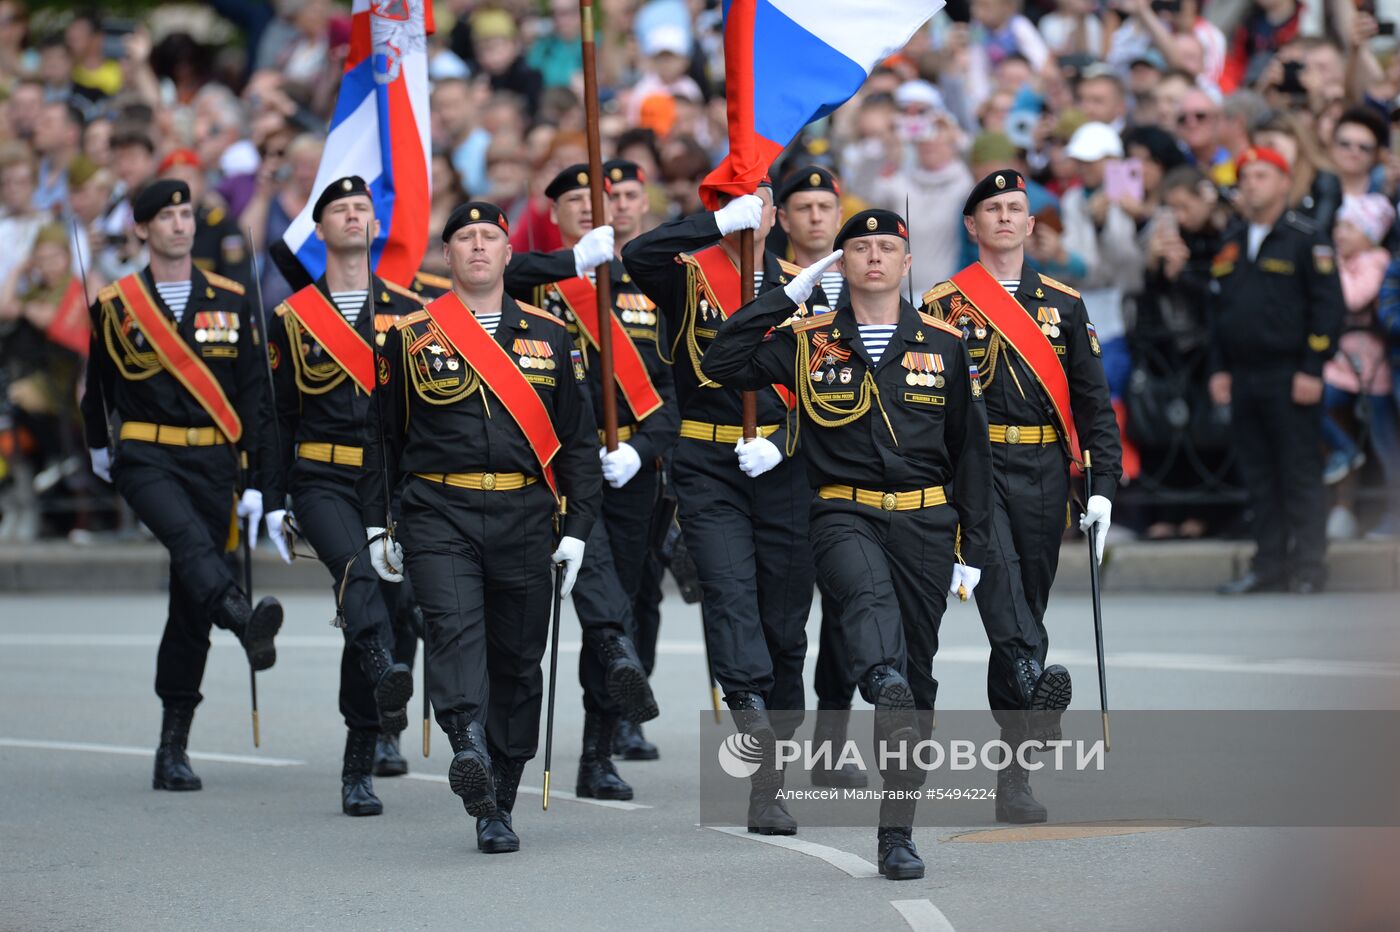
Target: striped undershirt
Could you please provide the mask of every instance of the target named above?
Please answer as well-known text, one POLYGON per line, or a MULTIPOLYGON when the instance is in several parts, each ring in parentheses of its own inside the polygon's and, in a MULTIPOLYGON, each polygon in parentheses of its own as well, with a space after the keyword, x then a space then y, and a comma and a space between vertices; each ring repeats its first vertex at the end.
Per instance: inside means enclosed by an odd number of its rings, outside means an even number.
POLYGON ((841 272, 832 267, 823 272, 820 281, 820 285, 830 307, 834 308, 840 296, 843 285, 843 278, 841 272))
POLYGON ((187 306, 192 288, 192 282, 188 280, 180 282, 158 282, 154 284, 161 299, 172 312, 177 323, 181 321, 183 313, 187 306))
POLYGON ((332 300, 347 321, 352 327, 356 325, 358 315, 364 304, 369 290, 364 290, 332 291, 331 296, 332 300))
POLYGON ((1019 287, 1020 281, 1018 280, 999 280, 999 282, 1006 290, 1009 294, 1014 295, 1019 287))
POLYGON ((898 325, 868 324, 858 324, 858 328, 861 339, 873 363, 878 364, 898 325))
POLYGON ((490 313, 483 313, 479 312, 475 314, 477 322, 486 330, 488 334, 494 337, 502 315, 500 311, 490 313))

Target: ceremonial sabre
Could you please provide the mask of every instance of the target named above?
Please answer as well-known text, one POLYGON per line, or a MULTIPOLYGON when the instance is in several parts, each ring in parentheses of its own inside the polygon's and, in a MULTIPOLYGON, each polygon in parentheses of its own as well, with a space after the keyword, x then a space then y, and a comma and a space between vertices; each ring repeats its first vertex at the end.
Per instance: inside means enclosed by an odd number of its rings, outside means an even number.
MULTIPOLYGON (((1104 737, 1105 751, 1111 750, 1108 706, 1106 694, 1106 679, 1104 645, 1101 611, 1101 596, 1097 544, 1095 528, 1091 527, 1087 534, 1090 559, 1090 576, 1097 659, 1102 725, 1104 737)), ((1086 487, 1086 502, 1088 498, 1088 490, 1092 488, 1092 477, 1091 454, 1086 448, 1083 452, 1083 469, 1086 487)))
MULTIPOLYGON (((739 232, 740 271, 742 303, 746 305, 754 299, 754 230, 745 229, 739 232)), ((754 391, 745 391, 741 393, 742 413, 742 436, 746 444, 757 437, 757 397, 754 391)))
POLYGON ((548 701, 543 781, 543 801, 542 808, 547 811, 549 803, 549 798, 555 702, 557 691, 556 682, 559 646, 560 619, 562 608, 565 563, 556 563, 554 569, 554 597, 553 614, 550 641, 549 697, 548 701))

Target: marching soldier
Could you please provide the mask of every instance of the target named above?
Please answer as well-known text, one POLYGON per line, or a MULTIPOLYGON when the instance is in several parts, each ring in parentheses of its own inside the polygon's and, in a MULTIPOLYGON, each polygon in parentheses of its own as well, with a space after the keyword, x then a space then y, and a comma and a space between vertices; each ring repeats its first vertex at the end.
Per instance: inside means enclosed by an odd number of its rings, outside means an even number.
MULTIPOLYGON (((1091 453, 1093 483, 1080 527, 1096 534, 1101 559, 1121 462, 1121 448, 1095 330, 1077 291, 1031 270, 1025 263, 1024 242, 1034 227, 1022 175, 1005 169, 989 175, 975 186, 964 206, 964 225, 978 245, 979 261, 925 293, 926 310, 960 329, 981 376, 991 441, 994 488, 989 546, 976 599, 991 648, 988 676, 988 699, 1008 744, 1016 748, 1024 738, 1058 737, 1058 717, 1070 702, 1072 687, 1068 671, 1061 665, 1044 666, 1049 646, 1044 616, 1059 557, 1061 537, 1069 519, 1069 461, 1091 453)), ((998 773, 996 819, 1019 823, 1045 821, 1046 809, 1031 795, 1027 771, 1014 760, 998 773)))
MULTIPOLYGON (((758 194, 735 197, 716 211, 673 220, 635 238, 622 250, 626 270, 661 312, 674 366, 681 424, 670 473, 679 503, 680 523, 704 593, 703 619, 714 673, 740 728, 763 739, 788 738, 795 732, 805 703, 802 676, 806 647, 805 628, 814 584, 806 529, 809 491, 803 468, 786 454, 791 392, 779 384, 757 394, 758 437, 742 441, 742 393, 702 375, 701 359, 725 318, 739 309, 738 231, 754 229, 756 291, 782 287, 799 270, 763 249, 773 219, 772 188, 765 183, 758 194), (769 718, 769 709, 788 713, 769 718)), ((793 835, 797 825, 775 794, 781 787, 782 773, 766 766, 753 776, 748 817, 750 832, 793 835)))
MULTIPOLYGON (((812 549, 822 584, 837 608, 849 675, 876 709, 877 736, 889 744, 912 740, 915 726, 927 732, 932 718, 911 713, 933 710, 938 686, 931 672, 947 592, 976 589, 990 519, 990 452, 977 372, 956 329, 918 311, 900 296, 901 283, 911 264, 906 223, 892 211, 868 210, 851 217, 835 239, 836 251, 800 273, 783 288, 771 290, 725 321, 701 364, 704 375, 737 388, 756 388, 778 380, 799 396, 798 425, 814 497, 810 504, 812 549), (850 297, 832 313, 799 316, 825 269, 839 259, 850 297)), ((912 839, 914 800, 899 794, 881 802, 878 851, 881 875, 896 880, 923 878, 925 869, 912 839)), ((883 773, 887 791, 918 787, 924 772, 891 768, 883 773)))
POLYGON ((421 302, 408 291, 370 274, 368 247, 378 228, 371 192, 362 177, 352 176, 334 180, 321 193, 311 211, 318 235, 326 245, 326 271, 318 281, 299 290, 278 307, 269 332, 269 360, 273 373, 280 442, 271 501, 276 509, 267 514, 268 532, 285 561, 292 561, 281 509, 289 492, 297 526, 329 572, 345 639, 341 662, 340 709, 347 728, 342 774, 342 811, 351 816, 382 814, 382 803, 374 793, 371 775, 379 733, 396 735, 407 726, 406 705, 414 690, 411 669, 393 659, 393 620, 401 587, 380 580, 365 548, 355 484, 363 469, 363 434, 375 378, 373 349, 398 319, 422 308, 421 302))
MULTIPOLYGON (((792 247, 795 264, 806 269, 833 252, 835 238, 841 225, 840 182, 828 171, 818 165, 795 169, 779 187, 777 218, 792 247)), ((844 745, 852 700, 857 683, 849 678, 839 642, 840 605, 823 590, 821 629, 813 680, 819 708, 813 740, 819 745, 826 742, 838 748, 844 745)), ((826 267, 806 303, 811 314, 824 313, 850 301, 839 263, 826 267)), ((810 777, 815 786, 864 787, 868 782, 861 767, 849 762, 834 767, 828 762, 813 766, 810 777)))
MULTIPOLYGON (((651 517, 657 494, 658 460, 674 442, 677 426, 670 367, 659 358, 659 314, 617 261, 610 264, 613 305, 611 328, 615 388, 618 399, 618 450, 598 450, 605 480, 602 519, 594 524, 579 579, 572 595, 587 649, 580 653, 579 676, 584 695, 585 721, 576 792, 581 797, 629 800, 634 790, 619 776, 610 758, 619 716, 638 724, 656 717, 658 710, 632 636, 635 630, 632 609, 647 552, 651 517)), ((614 227, 592 225, 589 168, 580 164, 563 169, 546 189, 566 248, 553 252, 514 256, 505 276, 511 296, 526 298, 563 320, 582 357, 597 423, 602 423, 598 309, 593 269, 615 258, 614 227)), ((608 187, 632 184, 640 188, 639 169, 630 162, 611 162, 605 170, 608 187)))
POLYGON ((1289 163, 1272 149, 1250 148, 1239 159, 1239 204, 1246 221, 1227 239, 1212 264, 1214 344, 1210 390, 1215 404, 1231 406, 1233 435, 1252 510, 1257 551, 1250 572, 1220 589, 1224 595, 1269 591, 1320 592, 1325 583, 1326 495, 1322 479, 1322 367, 1336 350, 1344 306, 1329 232, 1286 208, 1290 181, 1289 163))
POLYGON ((196 206, 196 224, 191 260, 203 271, 216 273, 246 286, 251 280, 251 256, 246 239, 220 198, 215 195, 211 204, 205 192, 206 175, 198 155, 190 149, 175 149, 161 161, 157 173, 159 177, 184 181, 189 187, 196 206))
POLYGON ((156 180, 131 199, 136 232, 149 248, 149 266, 104 288, 92 308, 93 337, 82 409, 94 473, 114 486, 171 555, 169 611, 158 654, 155 687, 164 707, 152 787, 169 790, 200 790, 203 783, 190 767, 186 748, 207 657, 211 624, 229 630, 241 641, 253 671, 269 669, 276 660, 274 640, 283 620, 282 606, 267 596, 254 607, 237 583, 231 552, 238 540, 235 513, 255 536, 262 513, 262 489, 272 487, 272 414, 254 308, 239 284, 193 266, 190 254, 196 219, 187 184, 173 180, 156 180), (239 497, 240 450, 250 462, 253 479, 239 497))
POLYGON ((537 750, 542 693, 541 661, 548 634, 551 605, 551 562, 566 564, 560 597, 569 593, 579 572, 601 491, 595 423, 583 389, 583 364, 560 320, 504 295, 503 275, 511 255, 506 217, 495 205, 472 201, 453 210, 441 234, 454 288, 390 329, 376 364, 376 398, 367 411, 366 467, 358 482, 373 564, 383 579, 398 581, 407 567, 427 628, 427 680, 435 716, 455 751, 448 782, 476 823, 478 849, 492 854, 519 850, 511 815, 522 770, 537 750), (403 481, 398 541, 385 535, 386 481, 392 487, 403 481))

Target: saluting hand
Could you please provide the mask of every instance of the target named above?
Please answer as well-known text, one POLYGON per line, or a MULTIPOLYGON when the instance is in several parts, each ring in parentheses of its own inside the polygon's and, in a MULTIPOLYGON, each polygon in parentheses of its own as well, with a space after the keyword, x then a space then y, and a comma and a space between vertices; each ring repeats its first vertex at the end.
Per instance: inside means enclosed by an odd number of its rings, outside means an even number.
MULTIPOLYGON (((815 287, 820 281, 822 274, 843 255, 843 250, 838 249, 799 272, 789 283, 784 286, 784 291, 794 303, 800 305, 807 301, 815 287)), ((834 300, 835 296, 827 296, 834 300)))

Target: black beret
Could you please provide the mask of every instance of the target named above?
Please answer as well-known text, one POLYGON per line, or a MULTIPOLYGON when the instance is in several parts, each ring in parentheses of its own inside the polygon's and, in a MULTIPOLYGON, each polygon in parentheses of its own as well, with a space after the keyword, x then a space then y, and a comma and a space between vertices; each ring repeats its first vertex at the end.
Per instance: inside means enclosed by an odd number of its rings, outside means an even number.
POLYGON ((967 216, 972 214, 977 204, 991 197, 1014 191, 1026 192, 1025 178, 1016 170, 1004 169, 989 174, 974 186, 965 203, 962 215, 967 216))
POLYGON ((853 216, 842 226, 835 239, 834 248, 841 248, 846 241, 853 238, 877 235, 894 235, 908 241, 907 226, 899 215, 891 211, 880 209, 868 209, 853 216))
POLYGON ((373 197, 365 180, 356 174, 338 179, 327 185, 318 198, 313 208, 312 217, 314 222, 319 223, 324 209, 336 200, 347 197, 357 196, 373 197))
MULTIPOLYGON (((590 188, 590 177, 587 164, 579 163, 563 169, 550 183, 545 191, 546 196, 553 200, 557 200, 566 193, 582 188, 590 188)), ((610 190, 605 171, 604 190, 610 190)))
POLYGON ((477 223, 494 224, 508 234, 509 224, 504 212, 494 204, 478 201, 473 201, 458 206, 451 213, 443 229, 441 238, 444 243, 448 242, 456 231, 466 226, 477 223))
POLYGON ((645 172, 636 163, 622 159, 612 159, 603 164, 605 178, 612 184, 628 181, 646 182, 645 172))
POLYGON ((792 194, 804 191, 825 191, 840 196, 840 185, 834 175, 824 168, 817 166, 807 166, 793 171, 785 178, 777 193, 777 204, 783 204, 792 194))
POLYGON ((171 179, 158 179, 148 184, 133 196, 131 201, 133 220, 138 223, 147 223, 152 219, 165 207, 191 203, 189 186, 183 181, 171 179))

